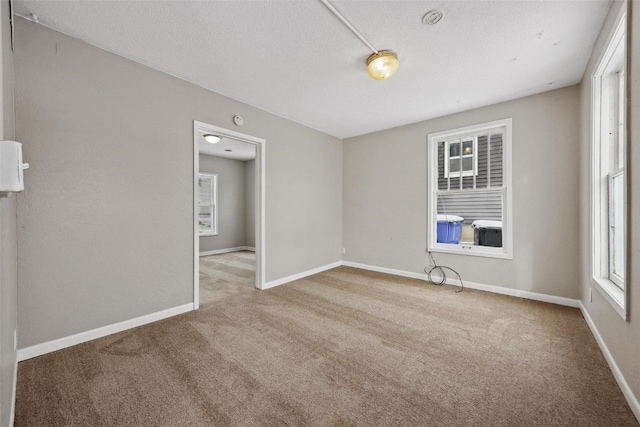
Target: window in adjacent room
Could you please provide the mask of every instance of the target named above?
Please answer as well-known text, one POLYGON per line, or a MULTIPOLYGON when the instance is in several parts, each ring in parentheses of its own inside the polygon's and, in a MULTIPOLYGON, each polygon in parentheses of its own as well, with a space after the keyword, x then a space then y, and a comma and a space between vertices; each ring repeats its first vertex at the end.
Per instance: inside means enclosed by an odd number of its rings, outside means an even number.
POLYGON ((210 174, 200 173, 198 177, 198 210, 198 228, 200 236, 214 235, 218 235, 217 224, 217 174, 210 174))
POLYGON ((592 189, 593 230, 592 253, 593 277, 597 288, 622 316, 626 317, 625 301, 626 237, 626 93, 627 80, 626 67, 626 19, 624 11, 620 15, 608 42, 594 71, 592 83, 593 95, 592 189))
POLYGON ((512 258, 511 183, 511 118, 428 135, 429 169, 430 173, 428 189, 429 210, 428 215, 428 247, 430 251, 466 254, 501 258, 512 258))
POLYGON ((474 154, 477 150, 477 139, 473 138, 466 138, 464 139, 459 139, 447 142, 444 151, 446 158, 444 165, 446 178, 464 176, 472 176, 477 174, 477 156, 474 154))

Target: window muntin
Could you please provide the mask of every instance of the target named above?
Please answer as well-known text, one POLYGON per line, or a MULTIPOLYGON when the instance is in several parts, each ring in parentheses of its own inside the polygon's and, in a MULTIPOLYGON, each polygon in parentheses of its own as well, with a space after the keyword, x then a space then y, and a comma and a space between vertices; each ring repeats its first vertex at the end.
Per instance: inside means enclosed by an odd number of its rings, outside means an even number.
POLYGON ((428 250, 507 258, 512 258, 510 206, 510 169, 509 158, 511 135, 511 118, 475 126, 432 134, 428 138, 430 161, 430 184, 428 188, 430 202, 428 236, 428 250), (453 232, 454 238, 450 238, 453 232))

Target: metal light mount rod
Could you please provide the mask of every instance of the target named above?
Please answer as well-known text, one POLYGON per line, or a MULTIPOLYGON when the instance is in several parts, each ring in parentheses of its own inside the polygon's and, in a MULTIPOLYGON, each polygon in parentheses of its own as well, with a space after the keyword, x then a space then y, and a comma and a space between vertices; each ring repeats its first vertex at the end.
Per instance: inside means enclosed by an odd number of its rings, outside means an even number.
POLYGON ((350 23, 330 4, 328 0, 320 0, 351 32, 355 35, 373 52, 367 59, 367 71, 370 76, 377 80, 384 80, 392 76, 397 71, 399 64, 397 54, 390 50, 378 50, 362 36, 362 34, 350 23))

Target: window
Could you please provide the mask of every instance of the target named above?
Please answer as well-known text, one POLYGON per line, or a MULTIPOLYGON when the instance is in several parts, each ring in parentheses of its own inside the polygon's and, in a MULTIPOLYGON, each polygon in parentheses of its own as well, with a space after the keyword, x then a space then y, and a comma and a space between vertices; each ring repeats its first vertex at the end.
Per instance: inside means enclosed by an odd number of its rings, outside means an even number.
POLYGON ((618 17, 618 21, 594 71, 592 83, 593 94, 592 171, 592 226, 593 230, 592 253, 593 277, 598 289, 622 316, 626 318, 625 301, 626 236, 626 180, 625 175, 626 153, 626 19, 624 12, 618 17))
POLYGON ((217 174, 209 174, 201 173, 198 177, 198 210, 198 228, 200 236, 214 235, 218 235, 217 224, 217 174))
POLYGON ((429 202, 428 235, 428 247, 429 251, 456 253, 512 259, 511 182, 511 118, 497 121, 428 135, 429 172, 428 198, 429 202))
POLYGON ((446 142, 444 149, 447 157, 444 164, 445 170, 444 176, 447 178, 477 175, 477 157, 473 154, 477 152, 477 138, 465 138, 446 142))

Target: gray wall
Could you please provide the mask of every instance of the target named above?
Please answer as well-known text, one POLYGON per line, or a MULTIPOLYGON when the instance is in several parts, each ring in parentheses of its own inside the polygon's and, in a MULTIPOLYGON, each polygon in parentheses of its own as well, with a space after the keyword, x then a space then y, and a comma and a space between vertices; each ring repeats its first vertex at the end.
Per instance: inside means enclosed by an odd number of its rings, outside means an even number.
POLYGON ((343 240, 346 251, 345 260, 353 262, 421 274, 429 262, 426 252, 427 182, 427 134, 510 117, 513 121, 513 188, 514 254, 511 260, 433 253, 439 263, 456 269, 465 281, 570 298, 578 298, 577 278, 578 262, 578 157, 578 87, 574 86, 537 95, 345 140, 343 148, 343 240))
POLYGON ((255 213, 256 205, 255 201, 256 193, 256 176, 255 171, 256 164, 255 160, 252 160, 244 162, 245 170, 245 245, 249 247, 255 247, 255 223, 256 217, 255 213))
MULTIPOLYGON (((8 426, 12 424, 12 405, 14 401, 13 387, 16 373, 16 353, 13 346, 14 340, 14 330, 17 326, 17 259, 16 194, 6 198, 0 198, 0 426, 8 426)), ((14 118, 13 55, 10 42, 9 7, 8 1, 1 1, 0 6, 0 34, 1 38, 0 95, 0 139, 14 139, 14 118)))
POLYGON ((341 260, 341 179, 342 149, 340 140, 141 65, 39 25, 18 18, 15 55, 17 135, 25 143, 25 156, 31 163, 25 191, 19 201, 19 348, 27 347, 191 302, 193 298, 193 120, 233 129, 266 140, 266 280, 271 281, 341 260), (244 117, 244 127, 236 129, 231 119, 236 113, 244 117))
POLYGON ((199 238, 200 244, 200 252, 202 252, 246 246, 254 247, 255 237, 248 234, 253 230, 247 230, 248 216, 251 212, 251 218, 254 217, 252 209, 254 205, 251 200, 251 207, 247 205, 248 201, 247 188, 256 183, 247 181, 253 177, 247 177, 247 168, 244 161, 235 160, 200 154, 199 159, 201 173, 218 173, 218 236, 203 236, 199 238))
POLYGON ((629 321, 625 321, 611 306, 594 287, 592 292, 593 302, 589 302, 589 289, 592 285, 592 279, 590 258, 591 242, 590 167, 591 123, 590 119, 591 77, 599 55, 602 50, 622 4, 616 0, 613 4, 606 22, 594 48, 591 60, 584 75, 581 88, 581 129, 580 148, 581 158, 580 203, 582 212, 580 249, 581 261, 580 275, 581 291, 581 301, 610 352, 636 399, 640 399, 640 371, 637 366, 640 355, 640 288, 640 228, 637 221, 640 216, 640 151, 637 144, 640 133, 640 58, 640 34, 637 30, 640 26, 640 5, 635 1, 632 20, 627 23, 628 28, 633 28, 630 49, 631 66, 630 85, 631 89, 630 134, 628 140, 630 163, 628 170, 630 176, 629 203, 630 230, 626 233, 631 245, 627 261, 628 273, 626 280, 631 292, 630 311, 629 321))

